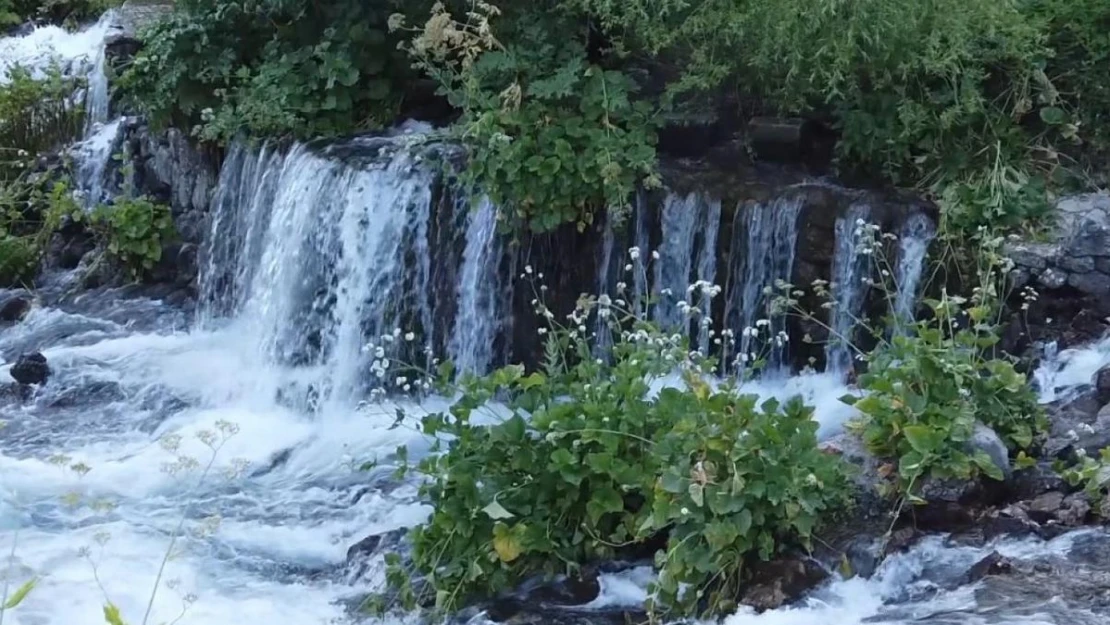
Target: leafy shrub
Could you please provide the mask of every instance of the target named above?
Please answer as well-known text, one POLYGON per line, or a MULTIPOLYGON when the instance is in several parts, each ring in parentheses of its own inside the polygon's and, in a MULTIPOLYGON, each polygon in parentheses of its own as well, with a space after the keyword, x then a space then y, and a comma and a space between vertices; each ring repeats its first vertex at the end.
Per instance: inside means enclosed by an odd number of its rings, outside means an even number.
POLYGON ((107 252, 127 266, 133 278, 137 279, 153 268, 161 258, 163 245, 175 236, 171 212, 167 206, 154 203, 146 198, 123 198, 113 205, 99 207, 93 217, 93 222, 100 230, 107 243, 107 252))
POLYGON ((396 81, 405 78, 407 65, 387 36, 385 20, 397 2, 270 0, 252 2, 196 0, 176 3, 176 12, 144 34, 145 46, 118 81, 132 104, 158 125, 172 123, 192 128, 201 138, 222 141, 242 132, 258 135, 294 135, 301 138, 336 135, 374 127, 392 121, 399 92, 396 81))
POLYGON ((1074 488, 1081 488, 1091 501, 1102 516, 1106 516, 1107 509, 1104 500, 1110 487, 1110 447, 1100 450, 1098 459, 1087 456, 1085 450, 1078 450, 1078 461, 1070 466, 1058 460, 1054 468, 1067 483, 1074 488))
POLYGON ((79 85, 78 80, 64 77, 58 67, 53 67, 39 80, 26 68, 14 66, 8 69, 5 80, 0 85, 0 183, 11 180, 19 175, 32 159, 40 154, 70 143, 79 136, 83 127, 84 112, 81 106, 74 104, 72 95, 79 85))
POLYGON ((865 394, 860 398, 847 398, 864 416, 858 426, 869 449, 881 458, 897 459, 902 491, 914 498, 914 490, 925 476, 965 479, 981 473, 1000 480, 1004 472, 984 451, 973 451, 969 444, 978 420, 994 429, 1013 451, 1028 449, 1045 424, 1042 410, 1024 375, 1018 374, 1009 361, 984 357, 984 352, 999 340, 992 326, 986 324, 989 309, 976 305, 964 311, 962 298, 951 296, 927 302, 933 318, 913 323, 909 335, 897 335, 865 357, 869 372, 859 376, 859 387, 865 394), (970 325, 963 328, 964 312, 970 325))
MULTIPOLYGON (((448 411, 423 416, 421 430, 436 440, 431 455, 420 461, 417 471, 426 477, 420 493, 435 508, 429 522, 412 531, 414 564, 429 586, 420 592, 394 556, 389 578, 409 603, 432 604, 444 611, 510 589, 532 576, 574 575, 590 564, 667 545, 655 554, 659 570, 658 597, 652 608, 690 614, 702 610, 718 612, 733 608, 737 587, 746 581, 752 562, 808 545, 815 529, 848 500, 845 477, 839 458, 818 451, 812 411, 796 399, 783 405, 740 394, 730 382, 712 388, 701 376, 711 363, 690 350, 680 335, 665 336, 604 298, 582 300, 565 330, 553 322, 542 331, 548 337, 544 369, 527 374, 522 366, 510 366, 485 376, 462 376, 458 398, 448 411), (610 359, 596 359, 584 323, 593 310, 610 320, 614 341, 610 359), (652 392, 652 386, 672 372, 682 371, 683 386, 652 392)), ((440 390, 448 391, 453 372, 448 365, 440 370, 440 390)))
MULTIPOLYGON (((570 221, 583 230, 598 210, 607 208, 619 215, 627 207, 636 185, 643 181, 654 182, 656 125, 650 104, 632 100, 639 87, 628 75, 590 62, 584 45, 564 36, 568 25, 552 18, 533 24, 507 22, 512 41, 504 44, 493 36, 495 18, 502 12, 484 2, 472 2, 464 21, 459 21, 440 3, 407 47, 419 67, 435 78, 452 103, 464 111, 457 132, 471 150, 463 179, 503 209, 513 221, 543 232, 570 221)), ((393 29, 403 28, 404 16, 392 18, 393 29)))
POLYGON ((29 237, 20 237, 5 233, 0 233, 0 284, 7 288, 29 284, 34 279, 39 263, 39 253, 33 239, 29 237))

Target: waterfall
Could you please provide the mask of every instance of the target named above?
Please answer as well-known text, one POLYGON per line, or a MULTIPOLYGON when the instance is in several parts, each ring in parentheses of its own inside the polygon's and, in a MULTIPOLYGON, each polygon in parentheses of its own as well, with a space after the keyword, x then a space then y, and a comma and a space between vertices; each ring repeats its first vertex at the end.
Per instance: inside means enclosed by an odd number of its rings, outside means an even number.
POLYGON ((726 326, 740 336, 740 354, 766 353, 766 369, 780 369, 786 361, 787 347, 774 343, 774 337, 785 329, 785 319, 768 315, 775 282, 781 280, 789 282, 792 278, 797 238, 797 223, 804 201, 798 197, 779 197, 768 203, 753 203, 741 209, 741 215, 734 222, 734 247, 738 241, 743 243, 740 255, 739 281, 732 281, 730 298, 726 310, 726 326), (760 332, 758 343, 744 333, 744 329, 758 327, 760 332), (757 324, 762 319, 766 319, 767 323, 757 324))
MULTIPOLYGON (((701 226, 702 240, 697 269, 698 280, 711 285, 715 284, 717 263, 717 240, 721 217, 721 204, 719 200, 714 200, 707 203, 703 212, 701 226)), ((698 305, 702 314, 699 321, 698 344, 700 351, 704 354, 709 354, 710 338, 710 325, 712 318, 712 299, 708 293, 701 293, 698 305)), ((693 293, 693 297, 698 297, 699 293, 693 293)))
POLYGON ((913 322, 921 279, 929 246, 936 234, 933 222, 926 214, 917 213, 909 217, 903 226, 899 242, 899 258, 895 273, 896 296, 894 307, 894 313, 899 325, 903 326, 913 322))
POLYGON ((108 11, 94 24, 76 32, 69 32, 57 26, 37 27, 25 36, 0 39, 0 84, 7 82, 9 69, 17 66, 28 70, 33 78, 43 79, 55 68, 65 77, 85 79, 86 87, 73 94, 71 105, 85 107, 85 125, 81 140, 70 151, 77 165, 76 182, 84 206, 90 209, 109 200, 114 193, 112 158, 121 146, 121 120, 109 120, 110 98, 106 66, 105 43, 109 36, 120 29, 116 12, 108 11))
POLYGON ((643 252, 640 263, 640 267, 634 271, 632 288, 634 310, 646 318, 648 304, 649 290, 648 277, 646 269, 649 265, 648 252, 651 248, 647 213, 649 209, 645 194, 642 190, 637 193, 634 220, 633 245, 643 252))
POLYGON ((863 283, 870 277, 871 257, 859 249, 864 226, 870 214, 870 205, 858 203, 849 207, 845 214, 837 219, 835 225, 835 253, 833 261, 833 283, 830 288, 834 299, 830 323, 832 331, 825 349, 827 371, 843 374, 850 370, 853 357, 852 342, 869 286, 863 283))
POLYGON ((497 218, 497 209, 490 201, 482 200, 477 209, 470 212, 462 267, 457 288, 458 306, 454 331, 450 339, 449 353, 459 372, 485 373, 492 361, 493 346, 500 328, 499 299, 501 295, 499 271, 502 257, 500 239, 496 234, 497 218))
POLYGON ((342 403, 357 398, 369 382, 369 359, 361 347, 383 335, 424 334, 430 331, 430 267, 428 239, 434 172, 417 165, 417 157, 394 142, 379 140, 366 151, 379 154, 368 162, 340 160, 335 153, 319 154, 300 144, 283 154, 235 145, 222 171, 212 208, 210 241, 201 273, 202 320, 231 316, 244 332, 255 337, 263 357, 274 362, 318 368, 317 389, 322 400, 342 403))
MULTIPOLYGON (((614 260, 615 246, 615 233, 611 214, 607 214, 605 228, 603 233, 601 250, 598 267, 597 290, 597 295, 603 294, 612 296, 613 292, 611 283, 612 265, 614 260)), ((596 339, 595 350, 599 357, 605 357, 612 345, 612 336, 609 326, 609 320, 598 313, 595 322, 596 339)))
POLYGON ((674 329, 685 326, 687 320, 683 312, 678 309, 678 303, 685 300, 686 288, 690 284, 697 222, 699 215, 700 199, 694 192, 681 197, 670 192, 665 198, 661 215, 662 231, 662 240, 659 250, 660 259, 655 265, 655 285, 654 292, 658 298, 654 310, 654 318, 663 329, 674 329))
MULTIPOLYGON (((706 198, 696 193, 689 193, 683 197, 669 192, 664 201, 661 219, 662 223, 662 242, 659 249, 659 260, 655 262, 655 292, 659 298, 654 310, 654 319, 664 328, 676 329, 688 326, 687 314, 679 307, 684 301, 697 307, 699 300, 689 301, 688 287, 692 284, 695 270, 699 279, 712 279, 715 271, 715 257, 716 235, 720 219, 720 200, 706 198), (695 267, 694 260, 697 255, 699 264, 695 267), (701 253, 697 249, 700 237, 701 253)), ((640 262, 646 264, 648 260, 642 258, 640 262)))

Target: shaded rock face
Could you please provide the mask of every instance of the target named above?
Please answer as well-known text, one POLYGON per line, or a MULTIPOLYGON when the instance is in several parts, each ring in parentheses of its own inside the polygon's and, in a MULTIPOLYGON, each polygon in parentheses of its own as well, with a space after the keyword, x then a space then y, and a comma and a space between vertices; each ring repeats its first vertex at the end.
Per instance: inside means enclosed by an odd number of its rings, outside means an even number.
MULTIPOLYGON (((1046 456, 1069 460, 1079 449, 1096 458, 1099 450, 1110 445, 1110 405, 1101 398, 1104 393, 1094 387, 1071 398, 1063 399, 1048 405, 1047 409, 1050 425, 1049 436, 1044 446, 1046 456)), ((1096 378, 1104 376, 1101 370, 1096 378)))
POLYGON ((1009 304, 1014 312, 1004 336, 1003 347, 1012 354, 1024 354, 1037 342, 1057 341, 1062 349, 1088 342, 1100 337, 1107 329, 1106 317, 1110 315, 1110 193, 1100 192, 1063 198, 1057 205, 1055 212, 1056 225, 1046 241, 1012 241, 1006 245, 1005 253, 1015 264, 1009 280, 1015 291, 1009 304), (1036 300, 1027 302, 1024 298, 1025 288, 1035 289, 1040 294, 1036 300), (1026 302, 1029 309, 1020 310, 1026 302))
POLYGON ((41 384, 45 382, 51 374, 51 370, 45 357, 41 353, 37 353, 24 354, 20 356, 14 365, 10 368, 10 374, 19 384, 41 384))

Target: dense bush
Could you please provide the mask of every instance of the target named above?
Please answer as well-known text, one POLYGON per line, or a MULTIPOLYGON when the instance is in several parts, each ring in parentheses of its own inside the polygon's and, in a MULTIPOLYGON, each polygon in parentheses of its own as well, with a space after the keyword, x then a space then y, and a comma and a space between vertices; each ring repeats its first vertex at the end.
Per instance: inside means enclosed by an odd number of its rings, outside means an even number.
POLYGON ((14 25, 29 21, 63 24, 73 27, 95 20, 108 9, 121 4, 121 0, 0 0, 0 26, 14 25))
POLYGON ((225 140, 241 132, 259 135, 295 135, 301 138, 332 135, 377 127, 393 120, 400 95, 398 84, 408 77, 408 63, 387 35, 386 18, 402 3, 392 0, 374 2, 289 0, 207 1, 179 1, 171 17, 145 33, 146 48, 123 74, 120 83, 134 105, 158 124, 174 123, 188 127, 204 139, 225 140))
POLYGON ((154 267, 162 257, 163 245, 175 237, 176 233, 169 207, 155 203, 146 198, 118 198, 113 205, 100 207, 92 214, 92 224, 104 241, 107 252, 124 265, 134 279, 139 279, 154 267))
POLYGON ((798 115, 827 122, 837 129, 839 170, 946 192, 954 228, 973 233, 979 225, 1011 227, 1043 215, 1051 187, 1085 177, 1084 165, 1107 150, 1106 126, 1110 97, 1103 75, 1110 48, 1104 37, 1110 10, 1099 0, 943 0, 925 3, 909 0, 815 3, 799 0, 773 2, 560 0, 493 5, 476 0, 424 3, 282 0, 221 0, 212 3, 182 2, 173 18, 155 29, 125 80, 138 105, 156 119, 196 127, 203 137, 224 139, 238 132, 311 136, 345 133, 393 121, 404 83, 417 74, 432 78, 462 117, 457 130, 472 151, 467 181, 499 202, 508 220, 544 230, 563 222, 589 223, 600 209, 623 207, 633 186, 653 182, 655 129, 660 119, 742 119, 753 114, 798 115), (404 13, 388 29, 385 17, 395 11, 404 13))
POLYGON ((64 146, 80 136, 83 126, 84 112, 82 107, 73 103, 72 94, 81 85, 78 80, 64 77, 57 68, 50 69, 43 78, 36 78, 25 68, 14 66, 9 69, 0 83, 0 184, 20 176, 27 166, 40 154, 64 146))
MULTIPOLYGON (((511 589, 532 576, 577 575, 583 567, 629 554, 654 552, 659 578, 653 609, 689 614, 734 609, 738 587, 748 580, 752 564, 790 550, 809 547, 814 531, 847 503, 846 479, 838 457, 818 451, 812 410, 796 400, 781 404, 738 393, 731 382, 711 387, 701 376, 710 364, 688 348, 681 336, 667 336, 625 314, 618 300, 583 299, 566 329, 551 321, 546 328, 546 363, 541 370, 526 375, 522 366, 510 366, 483 377, 463 376, 451 409, 422 417, 421 430, 438 441, 417 470, 427 478, 420 493, 435 508, 430 521, 412 532, 415 572, 401 570, 395 557, 389 578, 411 603, 433 603, 443 611, 511 589), (595 359, 584 322, 593 310, 613 321, 614 345, 609 359, 595 359), (652 391, 665 377, 680 372, 681 383, 652 391), (423 592, 410 583, 419 574, 429 585, 423 592)), ((447 366, 442 383, 454 377, 447 366)), ((402 375, 396 384, 411 383, 402 375)))

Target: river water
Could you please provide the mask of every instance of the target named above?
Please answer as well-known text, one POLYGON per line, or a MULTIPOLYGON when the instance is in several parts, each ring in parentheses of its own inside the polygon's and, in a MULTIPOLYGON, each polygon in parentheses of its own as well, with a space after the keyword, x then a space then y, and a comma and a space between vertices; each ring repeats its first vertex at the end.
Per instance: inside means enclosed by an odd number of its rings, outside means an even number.
MULTIPOLYGON (((394 450, 407 443, 417 456, 427 444, 405 428, 392 428, 395 406, 363 405, 361 380, 368 358, 358 343, 368 324, 388 332, 396 301, 411 301, 418 320, 429 305, 425 265, 406 260, 427 221, 425 191, 401 154, 382 167, 360 172, 297 150, 276 160, 240 155, 273 198, 249 188, 252 202, 236 201, 214 228, 242 226, 242 240, 210 258, 202 286, 216 273, 234 276, 235 297, 219 299, 220 313, 186 310, 132 293, 100 291, 62 299, 66 276, 55 276, 25 320, 0 330, 1 379, 21 352, 42 350, 55 373, 28 401, 0 398, 0 574, 13 585, 37 577, 38 585, 3 621, 18 625, 78 625, 103 623, 102 607, 110 601, 131 625, 160 623, 301 625, 377 620, 350 613, 349 605, 382 585, 380 567, 347 569, 347 547, 368 535, 418 524, 429 512, 416 498, 414 485, 389 479, 394 450), (320 325, 319 354, 309 349, 306 324, 320 325), (370 473, 358 468, 372 459, 382 464, 370 473)), ((1051 542, 1007 540, 988 546, 965 546, 937 536, 885 561, 870 579, 835 580, 795 608, 730 616, 729 625, 984 624, 1084 625, 1110 622, 1098 584, 1110 574, 1110 540, 1099 530, 1068 534, 1051 542), (967 585, 960 580, 969 567, 994 549, 1031 572, 967 585)), ((43 28, 19 40, 0 40, 0 67, 12 60, 37 64, 48 47, 75 73, 96 66, 99 35, 95 28, 75 34, 43 28)), ((749 388, 764 395, 804 394, 817 408, 823 436, 835 434, 852 411, 835 400, 845 389, 835 376, 768 377, 749 388)), ((1098 345, 1049 358, 1038 377, 1055 395, 1089 382, 1108 350, 1098 345)), ((636 569, 602 578, 603 595, 583 609, 587 614, 640 606, 651 571, 636 569)), ((485 271, 470 267, 457 295, 468 314, 490 314, 488 296, 465 292, 465 284, 488 288, 485 271)), ((454 326, 470 342, 489 342, 488 320, 461 319, 454 326)), ((481 345, 447 341, 474 363, 491 358, 481 345)), ((489 262, 481 244, 460 246, 463 262, 489 262)), ((470 221, 466 237, 491 237, 480 213, 470 221)))

